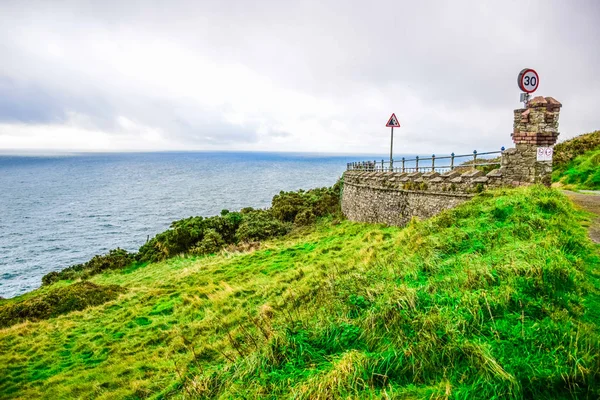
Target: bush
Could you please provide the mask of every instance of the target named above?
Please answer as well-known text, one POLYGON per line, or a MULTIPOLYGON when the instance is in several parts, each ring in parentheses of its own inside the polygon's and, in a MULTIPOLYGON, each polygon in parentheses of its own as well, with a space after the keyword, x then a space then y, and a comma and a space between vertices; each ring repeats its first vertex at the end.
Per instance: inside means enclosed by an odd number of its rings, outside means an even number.
POLYGON ((52 272, 44 276, 42 279, 42 285, 48 285, 60 280, 86 279, 92 276, 107 270, 120 269, 127 267, 135 261, 135 256, 123 249, 118 248, 109 251, 109 253, 104 255, 96 255, 89 261, 83 264, 74 265, 59 272, 52 272))
POLYGON ((186 218, 173 222, 169 229, 159 234, 140 247, 138 254, 132 254, 122 249, 111 250, 108 254, 96 256, 86 263, 74 265, 59 272, 51 272, 42 278, 43 285, 48 285, 60 280, 85 279, 106 270, 124 268, 135 262, 157 262, 181 254, 189 253, 200 255, 216 253, 226 245, 235 244, 239 241, 259 241, 286 234, 292 227, 292 222, 299 226, 313 224, 319 217, 341 214, 340 203, 341 182, 339 180, 333 187, 313 189, 306 191, 300 190, 296 192, 281 192, 273 198, 271 210, 256 210, 251 207, 244 208, 239 212, 231 212, 224 208, 219 215, 206 218, 199 216, 186 218))
POLYGON ((24 300, 24 301, 0 305, 0 327, 7 327, 28 320, 34 321, 39 320, 46 319, 74 311, 79 311, 91 306, 99 305, 116 298, 124 289, 117 285, 102 286, 86 281, 84 282, 78 282, 68 286, 54 289, 44 294, 24 300))
POLYGON ((291 228, 291 224, 282 222, 274 217, 269 211, 262 210, 258 210, 246 215, 236 234, 238 240, 248 242, 259 241, 274 237, 280 236, 286 234, 291 228))
POLYGON ((316 218, 311 209, 304 209, 297 214, 294 220, 294 224, 297 225, 301 226, 305 225, 309 225, 315 222, 316 218))
POLYGON ((304 216, 300 217, 299 221, 306 221, 308 217, 312 214, 315 218, 309 218, 311 222, 317 217, 322 217, 328 215, 336 215, 341 212, 339 204, 341 183, 339 181, 331 188, 323 188, 313 189, 306 191, 300 190, 296 192, 281 192, 273 198, 271 211, 274 217, 283 222, 295 222, 298 215, 304 212, 304 216))
POLYGON ((225 243, 222 237, 216 230, 212 229, 207 229, 202 240, 198 245, 192 248, 191 253, 196 255, 213 254, 219 251, 225 244, 225 243))
POLYGON ((222 215, 207 218, 199 217, 192 217, 176 221, 172 223, 170 229, 157 235, 147 243, 141 247, 137 257, 139 261, 146 261, 153 262, 160 261, 173 256, 189 252, 194 247, 197 251, 207 232, 211 230, 219 235, 224 244, 234 243, 236 239, 236 232, 243 218, 242 214, 237 212, 230 212, 223 210, 222 215))

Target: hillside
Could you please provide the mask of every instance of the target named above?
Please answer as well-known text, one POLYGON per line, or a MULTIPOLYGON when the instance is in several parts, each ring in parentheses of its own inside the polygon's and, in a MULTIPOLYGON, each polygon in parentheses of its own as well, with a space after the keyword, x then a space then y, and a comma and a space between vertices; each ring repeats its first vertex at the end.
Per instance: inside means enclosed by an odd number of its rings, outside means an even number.
MULTIPOLYGON (((600 394, 600 360, 598 247, 591 243, 580 223, 588 217, 574 210, 566 197, 554 190, 536 187, 486 193, 429 221, 415 221, 404 229, 326 219, 294 230, 282 238, 264 241, 257 249, 231 248, 209 256, 180 256, 93 275, 88 280, 100 287, 121 287, 123 293, 101 305, 36 322, 23 322, 0 330, 0 397, 5 398, 381 398, 598 398, 600 394)), ((3 301, 2 307, 28 301, 72 285, 70 280, 60 280, 19 298, 3 301)))
POLYGON ((583 134, 556 145, 553 167, 553 181, 564 187, 572 189, 583 189, 600 190, 600 131, 596 131, 587 134, 583 134))

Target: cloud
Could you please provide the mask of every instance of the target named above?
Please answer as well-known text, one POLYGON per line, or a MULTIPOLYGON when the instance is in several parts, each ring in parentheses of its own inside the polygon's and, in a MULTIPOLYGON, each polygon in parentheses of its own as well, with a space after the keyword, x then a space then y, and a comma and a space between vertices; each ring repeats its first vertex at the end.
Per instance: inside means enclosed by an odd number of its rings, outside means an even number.
POLYGON ((525 66, 537 68, 541 78, 539 94, 554 96, 565 104, 561 117, 562 138, 599 128, 600 116, 597 112, 600 81, 594 69, 600 62, 598 43, 600 8, 594 1, 571 3, 551 1, 484 3, 461 1, 446 3, 440 2, 376 1, 372 2, 312 1, 289 3, 271 1, 87 2, 2 2, 0 13, 0 148, 46 148, 101 150, 219 149, 387 153, 389 132, 383 125, 393 110, 403 126, 397 134, 396 151, 413 153, 485 150, 509 145, 513 110, 519 106, 515 75, 525 66))

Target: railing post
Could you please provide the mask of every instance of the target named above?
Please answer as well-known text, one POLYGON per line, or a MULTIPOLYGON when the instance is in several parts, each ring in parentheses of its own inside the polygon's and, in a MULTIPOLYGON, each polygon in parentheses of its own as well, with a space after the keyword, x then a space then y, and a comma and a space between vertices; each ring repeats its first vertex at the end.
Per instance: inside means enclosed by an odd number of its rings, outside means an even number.
POLYGON ((432 157, 432 167, 431 171, 434 172, 435 170, 435 154, 433 154, 432 157))
POLYGON ((476 164, 477 155, 477 151, 475 149, 473 152, 473 168, 475 168, 476 164))
POLYGON ((384 161, 382 158, 381 163, 381 168, 382 172, 385 171, 384 165, 384 161))
POLYGON ((405 157, 402 157, 402 173, 406 172, 405 171, 405 157))
POLYGON ((451 167, 450 165, 451 172, 454 168, 454 164, 455 154, 453 151, 451 154, 451 167))
POLYGON ((415 161, 416 159, 416 167, 415 172, 418 172, 419 170, 419 156, 416 156, 415 161))

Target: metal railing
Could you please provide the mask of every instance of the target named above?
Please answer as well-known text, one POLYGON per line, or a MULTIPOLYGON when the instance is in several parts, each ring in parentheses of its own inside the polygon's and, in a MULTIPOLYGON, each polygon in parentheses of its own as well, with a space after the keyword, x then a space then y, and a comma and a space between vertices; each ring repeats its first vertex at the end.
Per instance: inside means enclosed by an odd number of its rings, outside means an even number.
MULTIPOLYGON (((363 161, 347 163, 347 170, 353 170, 383 172, 445 172, 453 170, 457 168, 472 168, 482 166, 499 166, 501 161, 494 161, 488 156, 497 155, 502 155, 505 149, 503 146, 500 151, 495 151, 479 153, 475 150, 471 154, 457 155, 453 154, 446 156, 436 157, 434 153, 431 157, 417 157, 410 159, 403 157, 399 160, 392 160, 392 162, 384 160, 363 161), (449 165, 436 165, 436 160, 439 164, 440 160, 449 160, 449 165), (470 160, 462 161, 457 165, 456 159, 470 158, 470 160)), ((446 164, 446 161, 441 162, 446 164)))

